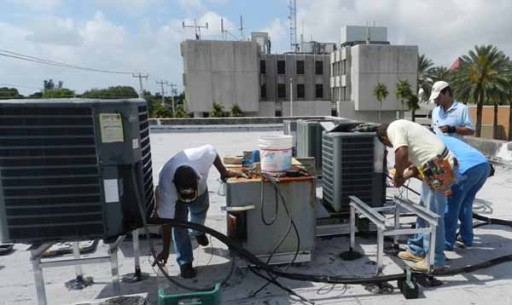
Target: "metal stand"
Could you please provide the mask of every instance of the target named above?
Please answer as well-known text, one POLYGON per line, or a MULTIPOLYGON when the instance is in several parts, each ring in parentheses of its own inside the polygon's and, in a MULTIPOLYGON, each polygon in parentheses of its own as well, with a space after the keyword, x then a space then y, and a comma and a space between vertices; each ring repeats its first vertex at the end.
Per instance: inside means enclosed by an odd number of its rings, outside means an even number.
POLYGON ((353 252, 355 243, 355 220, 356 212, 365 215, 377 228, 377 275, 381 274, 383 266, 382 260, 384 249, 384 236, 394 236, 394 244, 398 245, 398 235, 410 235, 420 233, 426 233, 430 234, 430 243, 429 252, 426 257, 429 268, 429 275, 433 270, 433 266, 435 250, 435 240, 436 230, 438 223, 438 219, 440 216, 422 207, 409 200, 405 200, 395 196, 395 200, 396 206, 380 208, 372 208, 355 196, 349 196, 350 200, 350 245, 349 252, 353 252), (413 213, 427 222, 429 226, 425 228, 400 228, 400 218, 399 207, 404 208, 413 213), (388 209, 394 209, 394 225, 391 227, 386 226, 386 218, 378 212, 388 209))
POLYGON ((124 240, 125 236, 119 236, 115 242, 109 245, 108 256, 81 258, 78 247, 78 243, 74 243, 73 248, 74 258, 51 261, 41 261, 43 253, 52 246, 52 243, 45 243, 36 247, 31 250, 31 260, 33 267, 34 276, 37 296, 39 305, 47 305, 43 271, 42 268, 51 267, 70 266, 75 265, 76 277, 75 281, 80 285, 86 282, 83 277, 81 265, 84 264, 95 264, 110 261, 111 265, 112 279, 113 287, 116 294, 120 294, 121 290, 120 288, 118 266, 117 252, 119 244, 124 240))
MULTIPOLYGON (((141 271, 140 264, 140 258, 139 235, 139 229, 135 229, 137 230, 132 231, 132 235, 134 255, 135 272, 133 273, 128 274, 124 276, 123 277, 122 281, 128 283, 133 283, 142 281, 149 277, 150 276, 146 273, 142 273, 141 271)), ((148 238, 150 238, 148 233, 148 238)))

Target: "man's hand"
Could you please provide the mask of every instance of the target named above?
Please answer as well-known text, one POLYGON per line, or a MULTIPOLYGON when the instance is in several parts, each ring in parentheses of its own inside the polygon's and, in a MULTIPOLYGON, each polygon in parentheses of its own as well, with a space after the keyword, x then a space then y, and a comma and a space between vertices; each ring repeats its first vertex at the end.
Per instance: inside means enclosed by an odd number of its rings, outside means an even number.
POLYGON ((455 126, 443 125, 445 126, 440 126, 439 129, 444 133, 456 133, 456 128, 455 126))
POLYGON ((154 264, 158 263, 162 265, 165 265, 167 261, 169 256, 169 252, 163 250, 157 255, 156 260, 154 264))
POLYGON ((406 179, 401 175, 399 175, 395 174, 393 178, 393 185, 396 187, 400 187, 405 183, 406 179))
POLYGON ((221 180, 225 182, 228 178, 234 177, 238 177, 239 175, 239 174, 235 172, 230 170, 227 170, 221 174, 221 180))

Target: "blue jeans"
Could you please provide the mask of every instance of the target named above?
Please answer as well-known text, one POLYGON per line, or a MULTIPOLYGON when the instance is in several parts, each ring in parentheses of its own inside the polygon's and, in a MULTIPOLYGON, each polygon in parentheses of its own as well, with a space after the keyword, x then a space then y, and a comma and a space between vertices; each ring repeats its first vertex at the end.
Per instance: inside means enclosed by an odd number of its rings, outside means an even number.
MULTIPOLYGON (((445 263, 444 247, 445 243, 444 220, 443 216, 446 209, 447 202, 447 198, 442 191, 436 191, 430 188, 430 186, 425 182, 423 181, 421 194, 420 205, 433 212, 439 215, 438 225, 436 229, 435 246, 434 266, 441 266, 445 263)), ((424 257, 428 255, 430 244, 430 234, 426 233, 418 233, 412 238, 408 240, 408 245, 409 251, 415 255, 424 257)), ((418 216, 416 224, 416 228, 423 228, 428 227, 428 222, 418 216)))
POLYGON ((447 211, 444 218, 446 231, 445 236, 446 249, 452 250, 455 243, 456 233, 458 225, 458 221, 460 221, 460 227, 459 231, 463 242, 466 246, 471 246, 473 242, 473 229, 472 208, 477 192, 481 189, 488 177, 490 168, 488 163, 484 163, 473 167, 461 175, 460 180, 452 186, 452 195, 448 197, 447 211))
MULTIPOLYGON (((187 221, 194 223, 204 225, 207 212, 209 208, 209 201, 208 189, 194 201, 190 203, 185 203, 178 200, 176 203, 175 219, 181 221, 187 221)), ((172 231, 174 247, 176 251, 178 264, 181 265, 188 263, 192 263, 193 259, 193 252, 188 229, 184 228, 173 227, 172 231)), ((204 233, 193 230, 190 233, 194 236, 202 235, 204 233)))

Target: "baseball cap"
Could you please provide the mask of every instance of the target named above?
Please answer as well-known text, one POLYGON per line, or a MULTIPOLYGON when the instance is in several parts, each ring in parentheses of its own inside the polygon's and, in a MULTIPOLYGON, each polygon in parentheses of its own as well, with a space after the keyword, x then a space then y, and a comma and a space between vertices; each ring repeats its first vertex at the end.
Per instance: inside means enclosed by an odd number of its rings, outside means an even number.
POLYGON ((432 89, 431 94, 429 100, 432 101, 434 100, 438 97, 440 92, 447 87, 449 87, 449 85, 447 82, 443 81, 436 81, 432 87, 432 89))

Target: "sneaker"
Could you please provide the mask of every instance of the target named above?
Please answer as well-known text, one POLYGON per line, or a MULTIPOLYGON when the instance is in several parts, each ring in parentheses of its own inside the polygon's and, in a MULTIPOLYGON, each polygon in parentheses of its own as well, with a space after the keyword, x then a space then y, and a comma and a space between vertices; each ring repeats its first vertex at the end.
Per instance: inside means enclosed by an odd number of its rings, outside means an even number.
POLYGON ((190 278, 194 278, 196 276, 196 272, 194 268, 192 267, 192 263, 186 263, 182 265, 180 265, 180 271, 181 277, 186 279, 190 278))
POLYGON ((209 243, 209 241, 206 235, 207 234, 204 234, 196 236, 196 239, 199 245, 203 246, 207 246, 209 243))
POLYGON ((412 253, 408 251, 403 251, 398 253, 398 257, 402 259, 407 261, 418 262, 419 262, 425 259, 424 258, 420 256, 415 255, 412 253))
MULTIPOLYGON (((418 272, 422 272, 425 273, 429 271, 429 265, 427 265, 426 259, 422 259, 422 260, 415 263, 411 266, 411 269, 418 272)), ((434 266, 432 271, 440 271, 444 269, 444 266, 434 266)))
POLYGON ((471 247, 471 245, 473 244, 464 242, 460 236, 458 236, 456 240, 456 245, 461 248, 466 248, 471 247))

